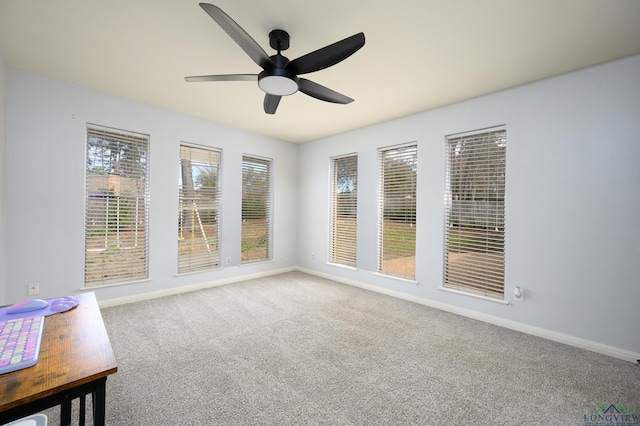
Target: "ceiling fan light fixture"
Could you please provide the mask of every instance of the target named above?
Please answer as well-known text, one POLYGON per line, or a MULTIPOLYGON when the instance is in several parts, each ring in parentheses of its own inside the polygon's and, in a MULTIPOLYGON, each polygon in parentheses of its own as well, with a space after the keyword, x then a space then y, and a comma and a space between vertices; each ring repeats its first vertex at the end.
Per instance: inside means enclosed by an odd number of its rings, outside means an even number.
POLYGON ((265 92, 272 95, 282 96, 286 96, 294 94, 298 91, 298 83, 292 79, 288 77, 274 75, 276 76, 266 76, 259 79, 258 82, 259 87, 265 92))
MULTIPOLYGON (((365 36, 362 32, 306 54, 291 61, 280 53, 290 47, 290 36, 285 30, 275 29, 269 33, 269 45, 278 52, 270 57, 253 38, 218 6, 206 3, 200 3, 201 7, 263 71, 257 75, 258 87, 266 93, 263 104, 265 113, 274 114, 282 96, 291 95, 299 91, 307 95, 322 101, 341 104, 353 103, 353 99, 304 78, 299 78, 298 75, 322 70, 332 66, 346 59, 362 47, 365 42, 365 36)), ((185 81, 255 81, 256 74, 223 74, 185 77, 185 81)))

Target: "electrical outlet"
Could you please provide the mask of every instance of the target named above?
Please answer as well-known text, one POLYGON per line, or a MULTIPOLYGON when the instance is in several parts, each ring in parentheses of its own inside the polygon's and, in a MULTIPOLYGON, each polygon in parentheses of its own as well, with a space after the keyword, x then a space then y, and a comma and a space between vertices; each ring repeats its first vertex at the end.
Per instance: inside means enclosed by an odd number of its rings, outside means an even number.
POLYGON ((519 286, 515 286, 517 287, 514 287, 514 300, 522 302, 524 302, 524 289, 519 286))
POLYGON ((39 295, 39 284, 37 283, 32 283, 27 285, 27 292, 28 296, 35 296, 39 295))
POLYGON ((227 257, 226 260, 226 264, 229 265, 230 265, 231 261, 231 257, 227 257))

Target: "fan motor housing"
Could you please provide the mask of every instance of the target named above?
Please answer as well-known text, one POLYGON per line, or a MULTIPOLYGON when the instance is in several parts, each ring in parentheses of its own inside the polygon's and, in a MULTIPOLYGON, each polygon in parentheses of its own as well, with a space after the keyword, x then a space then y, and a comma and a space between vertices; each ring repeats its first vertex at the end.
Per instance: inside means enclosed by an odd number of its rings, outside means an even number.
POLYGON ((281 51, 287 50, 290 46, 290 38, 289 34, 285 31, 280 29, 273 29, 269 34, 270 45, 274 50, 281 51))

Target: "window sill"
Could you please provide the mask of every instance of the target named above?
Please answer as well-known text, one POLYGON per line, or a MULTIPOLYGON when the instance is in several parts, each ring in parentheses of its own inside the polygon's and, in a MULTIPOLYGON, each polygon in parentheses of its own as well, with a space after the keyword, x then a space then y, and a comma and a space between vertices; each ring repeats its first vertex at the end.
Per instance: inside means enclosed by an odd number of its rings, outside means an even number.
POLYGON ((438 288, 439 290, 456 294, 467 296, 484 300, 496 303, 507 305, 510 303, 506 300, 502 299, 502 300, 498 299, 471 293, 466 292, 454 289, 443 287, 442 286, 438 288))
POLYGON ((80 291, 92 291, 96 289, 113 287, 120 286, 135 284, 136 284, 153 281, 150 277, 145 279, 114 283, 98 285, 88 286, 89 287, 85 286, 79 288, 80 291))
POLYGON ((179 273, 172 275, 176 278, 178 278, 191 275, 207 273, 218 271, 219 271, 224 268, 222 268, 223 267, 219 265, 220 266, 213 267, 209 269, 202 269, 198 270, 179 273))
POLYGON ((417 281, 397 276, 385 274, 379 272, 375 272, 374 275, 381 277, 387 278, 410 284, 414 285, 418 285, 419 284, 417 281))
POLYGON ((249 261, 247 262, 241 263, 236 266, 241 267, 247 267, 255 265, 263 264, 267 263, 271 263, 276 262, 272 259, 262 259, 260 260, 249 261))
POLYGON ((357 271, 360 270, 356 267, 349 266, 336 263, 329 262, 325 263, 329 266, 352 271, 357 271))

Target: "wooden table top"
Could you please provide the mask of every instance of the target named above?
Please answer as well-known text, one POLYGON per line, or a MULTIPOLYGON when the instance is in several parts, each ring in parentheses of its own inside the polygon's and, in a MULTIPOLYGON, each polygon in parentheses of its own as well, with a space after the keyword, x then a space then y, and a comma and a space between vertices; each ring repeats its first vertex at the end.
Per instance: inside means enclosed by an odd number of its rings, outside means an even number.
POLYGON ((34 366, 13 372, 0 375, 0 412, 84 384, 117 372, 116 362, 97 302, 95 295, 92 291, 77 296, 80 301, 79 305, 70 311, 55 314, 45 317, 43 336, 38 363, 34 366))

